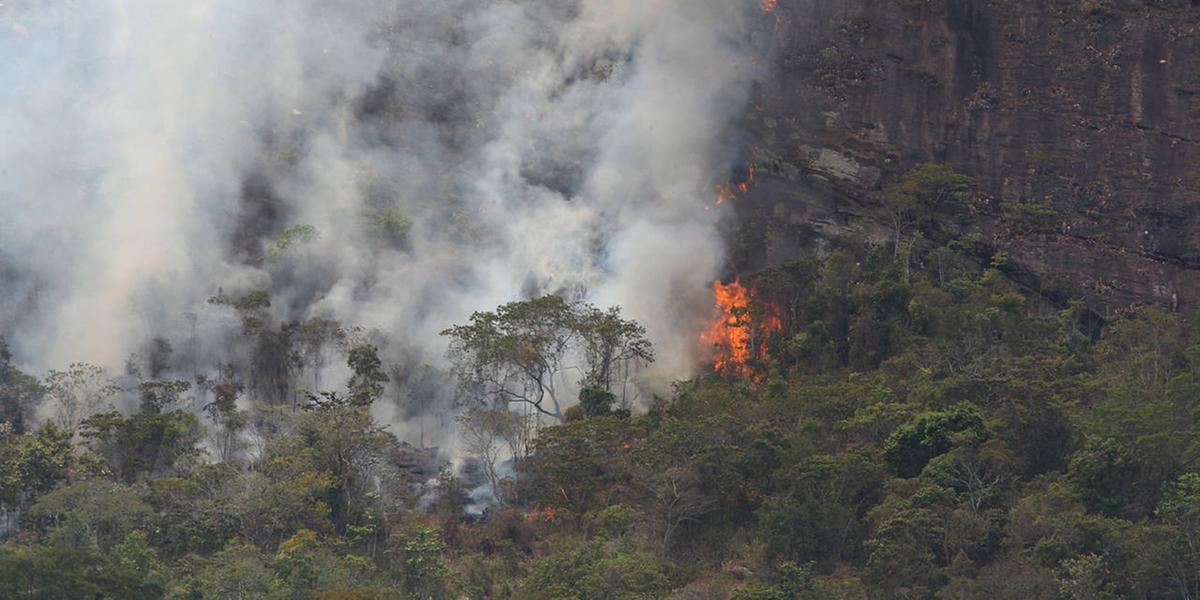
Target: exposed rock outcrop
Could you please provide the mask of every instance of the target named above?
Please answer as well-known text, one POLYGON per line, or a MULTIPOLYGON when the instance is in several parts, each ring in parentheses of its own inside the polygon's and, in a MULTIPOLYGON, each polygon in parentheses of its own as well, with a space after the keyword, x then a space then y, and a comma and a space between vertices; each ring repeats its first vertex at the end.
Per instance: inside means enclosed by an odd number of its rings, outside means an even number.
POLYGON ((777 29, 766 14, 758 42, 775 56, 770 75, 761 80, 747 121, 759 183, 737 208, 746 220, 761 225, 761 246, 746 260, 771 262, 824 245, 830 238, 852 231, 883 237, 887 226, 877 199, 879 190, 918 162, 945 162, 973 177, 984 196, 982 207, 967 218, 946 218, 958 233, 975 233, 1009 257, 1011 274, 1035 291, 1066 286, 1085 295, 1097 315, 1113 315, 1138 302, 1190 310, 1200 309, 1200 0, 838 0, 780 0, 777 29))

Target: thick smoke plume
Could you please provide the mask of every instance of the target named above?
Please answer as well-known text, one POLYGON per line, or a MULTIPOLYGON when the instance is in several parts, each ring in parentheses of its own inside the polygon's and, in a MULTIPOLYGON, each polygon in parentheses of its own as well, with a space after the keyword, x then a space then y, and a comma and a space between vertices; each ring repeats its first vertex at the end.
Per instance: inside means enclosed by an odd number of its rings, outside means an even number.
POLYGON ((188 373, 237 360, 236 318, 208 298, 269 289, 273 321, 331 318, 377 332, 388 363, 438 365, 446 345, 437 332, 477 311, 535 294, 558 293, 604 305, 616 304, 648 328, 659 358, 645 380, 654 387, 689 374, 696 362, 696 335, 711 306, 710 285, 724 261, 717 226, 723 210, 703 210, 734 158, 728 125, 744 107, 753 68, 746 42, 757 5, 726 0, 193 0, 8 0, 0 5, 0 291, 0 334, 8 339, 20 364, 37 371, 86 360, 116 369, 157 336, 176 348, 175 370, 188 373))

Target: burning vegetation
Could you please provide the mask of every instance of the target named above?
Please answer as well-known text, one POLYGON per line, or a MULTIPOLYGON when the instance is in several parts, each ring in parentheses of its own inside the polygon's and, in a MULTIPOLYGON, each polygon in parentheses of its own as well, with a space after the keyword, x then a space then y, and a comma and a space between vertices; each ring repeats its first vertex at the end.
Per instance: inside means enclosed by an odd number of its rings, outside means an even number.
POLYGON ((755 164, 750 164, 746 166, 740 181, 722 183, 716 186, 717 198, 714 204, 705 208, 710 209, 714 206, 718 206, 728 201, 732 201, 742 194, 746 194, 755 185, 756 169, 755 164))
POLYGON ((783 327, 775 307, 755 299, 755 288, 743 286, 739 278, 728 284, 714 281, 713 290, 715 305, 719 312, 701 335, 701 343, 712 350, 711 358, 713 371, 723 376, 739 378, 753 377, 755 373, 755 363, 765 358, 767 339, 783 327))

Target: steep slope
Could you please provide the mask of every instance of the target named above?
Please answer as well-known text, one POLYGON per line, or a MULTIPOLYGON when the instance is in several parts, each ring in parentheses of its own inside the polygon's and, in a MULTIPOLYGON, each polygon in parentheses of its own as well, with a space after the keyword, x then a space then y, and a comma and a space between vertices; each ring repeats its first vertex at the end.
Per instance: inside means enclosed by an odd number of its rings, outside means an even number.
POLYGON ((1200 308, 1200 72, 1200 3, 1193 0, 1110 1, 1106 0, 964 0, 844 1, 782 0, 774 9, 780 26, 760 44, 773 47, 773 74, 759 83, 755 109, 746 119, 758 184, 738 207, 755 232, 740 258, 750 263, 776 262, 855 231, 874 238, 889 235, 880 190, 917 163, 944 162, 975 178, 981 200, 955 215, 940 215, 941 225, 957 235, 976 233, 992 250, 1007 254, 1006 272, 1027 287, 1056 300, 1082 293, 1096 315, 1113 316, 1136 302, 1188 310, 1200 308))

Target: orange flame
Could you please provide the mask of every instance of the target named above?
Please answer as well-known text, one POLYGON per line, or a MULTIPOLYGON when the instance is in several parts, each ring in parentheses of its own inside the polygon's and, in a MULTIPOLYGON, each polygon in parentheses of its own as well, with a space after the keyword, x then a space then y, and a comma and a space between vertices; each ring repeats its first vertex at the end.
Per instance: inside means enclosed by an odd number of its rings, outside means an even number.
POLYGON ((726 285, 718 281, 713 284, 714 299, 721 312, 701 335, 701 343, 713 349, 713 370, 722 375, 736 377, 753 377, 752 359, 765 357, 766 349, 763 339, 782 328, 782 324, 774 307, 768 306, 765 314, 756 320, 751 316, 750 305, 754 290, 745 288, 738 280, 726 285))
POLYGON ((774 16, 775 22, 775 29, 777 33, 780 31, 782 23, 780 15, 776 11, 778 4, 778 0, 760 0, 760 6, 761 10, 774 16))
POLYGON ((744 194, 748 192, 755 184, 756 167, 752 164, 747 166, 747 179, 736 183, 727 183, 716 185, 717 198, 714 204, 705 206, 705 210, 709 210, 714 207, 737 198, 739 193, 744 194))

